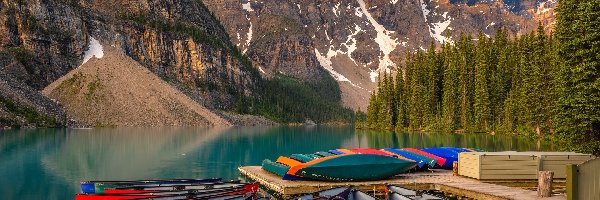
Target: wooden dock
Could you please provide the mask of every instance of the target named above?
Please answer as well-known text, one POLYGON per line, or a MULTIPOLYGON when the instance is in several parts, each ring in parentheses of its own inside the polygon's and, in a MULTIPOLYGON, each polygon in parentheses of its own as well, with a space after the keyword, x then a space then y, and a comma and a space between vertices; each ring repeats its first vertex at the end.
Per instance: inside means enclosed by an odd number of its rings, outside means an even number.
POLYGON ((352 186, 364 191, 382 191, 386 184, 390 184, 402 186, 413 189, 432 189, 476 199, 519 199, 527 200, 534 199, 566 199, 566 195, 555 195, 549 198, 538 198, 535 191, 505 186, 482 182, 474 179, 457 176, 452 176, 452 171, 442 170, 431 172, 425 172, 405 174, 400 175, 387 180, 377 181, 355 182, 331 182, 309 181, 291 181, 283 180, 278 176, 269 172, 262 170, 260 166, 247 166, 238 168, 242 174, 268 188, 287 197, 299 194, 312 193, 331 188, 346 186, 352 186))

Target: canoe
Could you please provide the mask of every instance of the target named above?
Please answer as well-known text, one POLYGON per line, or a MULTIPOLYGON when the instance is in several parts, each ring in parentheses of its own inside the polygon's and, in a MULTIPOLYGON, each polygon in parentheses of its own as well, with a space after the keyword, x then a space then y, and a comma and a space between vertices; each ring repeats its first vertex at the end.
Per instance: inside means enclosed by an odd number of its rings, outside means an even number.
POLYGON ((112 195, 104 194, 77 194, 75 197, 76 200, 118 200, 141 199, 164 200, 202 199, 213 199, 220 198, 229 199, 225 197, 238 197, 243 194, 243 192, 237 191, 223 191, 207 194, 191 194, 187 193, 177 194, 162 194, 158 193, 148 194, 110 194, 112 195))
POLYGON ((426 148, 421 150, 424 151, 446 159, 446 163, 441 167, 449 169, 452 168, 452 163, 458 161, 458 153, 462 152, 462 151, 454 149, 455 148, 445 148, 441 147, 443 148, 426 148))
POLYGON ((341 148, 342 149, 336 149, 337 151, 342 152, 345 154, 354 154, 354 152, 350 150, 341 148))
POLYGON ((290 157, 299 161, 304 162, 304 163, 309 162, 316 159, 320 158, 322 157, 310 154, 292 154, 290 157))
POLYGON ((76 200, 106 200, 129 199, 183 199, 196 198, 209 199, 218 198, 229 199, 224 197, 236 198, 241 195, 243 196, 254 195, 258 190, 258 184, 253 183, 251 184, 240 184, 236 186, 203 190, 194 190, 196 189, 188 190, 162 191, 148 190, 145 193, 140 190, 136 190, 133 192, 116 193, 119 191, 114 191, 114 193, 108 194, 76 194, 76 200))
POLYGON ((351 150, 351 151, 358 154, 374 154, 388 156, 392 156, 393 154, 386 152, 375 149, 365 148, 355 148, 351 150))
POLYGON ((387 197, 388 200, 412 200, 414 199, 407 196, 396 193, 392 193, 394 192, 390 193, 389 193, 387 197))
POLYGON ((399 159, 394 157, 375 154, 344 154, 342 155, 336 155, 314 160, 304 164, 291 167, 287 174, 294 175, 315 180, 330 181, 356 181, 379 180, 391 177, 391 176, 402 173, 416 165, 415 162, 399 159))
POLYGON ((205 190, 218 189, 239 187, 246 185, 237 181, 226 182, 215 184, 195 184, 173 185, 164 186, 166 185, 141 186, 132 186, 109 188, 105 188, 102 194, 128 194, 147 193, 154 192, 171 191, 194 190, 198 191, 201 190, 205 190))
POLYGON ((335 188, 322 191, 312 194, 307 194, 293 199, 305 200, 326 199, 349 199, 348 197, 353 188, 348 187, 338 187, 340 188, 335 188))
POLYGON ((444 199, 437 196, 425 193, 421 194, 418 194, 417 191, 412 190, 396 186, 390 185, 387 186, 388 192, 388 199, 391 200, 440 200, 444 199))
POLYGON ((321 152, 317 152, 314 154, 322 157, 324 157, 336 155, 328 152, 320 151, 321 152))
POLYGON ((395 149, 391 148, 385 148, 381 150, 390 153, 392 153, 400 157, 400 156, 406 158, 406 159, 414 161, 416 163, 417 163, 416 167, 421 168, 425 167, 427 164, 426 162, 422 160, 415 156, 413 156, 410 154, 405 156, 398 153, 394 153, 395 151, 395 149))
POLYGON ((424 165, 428 165, 430 167, 435 167, 436 163, 437 162, 433 159, 417 154, 413 153, 409 151, 399 149, 389 148, 385 148, 386 151, 389 152, 402 156, 415 161, 419 163, 419 168, 422 168, 426 166, 424 165))
POLYGON ((401 187, 390 185, 388 185, 387 188, 389 192, 397 193, 398 194, 409 197, 413 197, 417 195, 417 192, 413 190, 406 189, 401 187))
POLYGON ((384 150, 380 150, 367 148, 356 148, 351 150, 355 153, 366 154, 376 154, 388 156, 392 156, 397 158, 406 160, 414 162, 416 162, 412 159, 410 159, 400 155, 389 152, 384 150))
POLYGON ((127 186, 162 185, 168 186, 169 185, 194 184, 213 183, 221 182, 223 180, 219 178, 211 178, 209 179, 183 179, 161 180, 146 180, 124 181, 85 181, 80 183, 80 186, 83 193, 92 194, 98 193, 101 194, 105 188, 111 188, 127 186))
POLYGON ((446 159, 442 157, 440 157, 430 153, 418 149, 412 148, 402 148, 402 150, 410 151, 411 152, 422 155, 428 157, 432 159, 435 159, 438 165, 443 166, 445 165, 446 161, 446 159))
POLYGON ((276 162, 267 159, 262 162, 262 169, 266 171, 270 172, 279 176, 284 180, 302 180, 304 179, 293 174, 286 173, 290 170, 291 166, 290 166, 276 162))
POLYGON ((336 155, 346 154, 346 153, 336 150, 331 150, 327 151, 329 152, 336 155))
POLYGON ((379 199, 368 194, 355 189, 355 190, 352 191, 349 198, 347 199, 358 200, 375 200, 379 199))

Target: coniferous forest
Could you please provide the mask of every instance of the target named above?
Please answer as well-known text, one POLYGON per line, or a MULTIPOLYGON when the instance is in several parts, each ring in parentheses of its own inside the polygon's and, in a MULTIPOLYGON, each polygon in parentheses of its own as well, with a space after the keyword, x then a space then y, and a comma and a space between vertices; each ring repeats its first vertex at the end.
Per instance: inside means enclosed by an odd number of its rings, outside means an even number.
POLYGON ((427 131, 431 130, 453 132, 517 134, 554 140, 566 150, 600 153, 600 20, 600 1, 585 1, 563 0, 559 3, 557 21, 553 34, 546 34, 541 24, 535 32, 519 36, 510 35, 505 29, 500 29, 492 39, 481 33, 475 37, 463 34, 453 44, 447 43, 437 48, 433 45, 426 51, 420 51, 407 55, 405 65, 400 67, 394 75, 386 73, 379 76, 378 88, 372 93, 366 113, 358 111, 356 129, 427 131))

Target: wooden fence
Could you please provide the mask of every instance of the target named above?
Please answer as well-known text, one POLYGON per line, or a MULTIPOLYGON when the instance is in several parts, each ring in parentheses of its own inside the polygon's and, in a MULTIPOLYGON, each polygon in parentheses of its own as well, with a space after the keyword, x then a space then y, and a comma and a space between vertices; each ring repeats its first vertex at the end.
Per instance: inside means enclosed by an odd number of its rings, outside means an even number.
POLYGON ((567 200, 600 200, 600 158, 596 158, 596 159, 588 161, 584 163, 577 165, 567 165, 566 171, 567 175, 567 200))

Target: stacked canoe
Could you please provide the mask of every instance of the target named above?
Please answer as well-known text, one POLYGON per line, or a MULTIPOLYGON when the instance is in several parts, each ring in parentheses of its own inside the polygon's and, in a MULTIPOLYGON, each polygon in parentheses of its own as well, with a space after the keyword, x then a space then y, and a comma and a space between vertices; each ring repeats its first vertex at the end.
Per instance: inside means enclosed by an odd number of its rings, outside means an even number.
MULTIPOLYGON (((308 194, 303 194, 296 197, 289 199, 308 200, 330 200, 341 199, 364 200, 376 200, 381 199, 364 192, 352 187, 345 186, 345 187, 334 188, 325 190, 319 192, 308 194)), ((428 191, 421 191, 413 190, 405 188, 398 186, 390 185, 386 185, 385 199, 392 200, 442 200, 447 198, 438 196, 428 191)))
POLYGON ((335 188, 321 191, 316 193, 310 194, 301 195, 292 199, 305 200, 334 200, 341 199, 364 200, 377 200, 377 198, 372 196, 357 189, 350 187, 338 187, 340 188, 335 188))
POLYGON ((262 164, 263 169, 282 177, 285 180, 310 180, 333 181, 357 181, 380 180, 388 178, 395 175, 400 174, 412 169, 416 170, 434 168, 439 168, 452 169, 452 163, 458 159, 458 153, 463 152, 479 151, 476 149, 445 147, 439 148, 429 148, 423 149, 407 148, 397 149, 393 148, 375 149, 364 148, 346 149, 337 149, 317 152, 312 154, 293 154, 289 156, 280 156, 276 161, 264 160, 262 164))
POLYGON ((76 195, 76 200, 110 200, 133 199, 157 199, 166 200, 191 199, 237 200, 256 199, 256 195, 259 186, 255 183, 242 183, 239 181, 224 181, 219 178, 214 178, 210 179, 186 179, 164 180, 150 180, 128 181, 91 181, 81 182, 82 193, 76 195))

